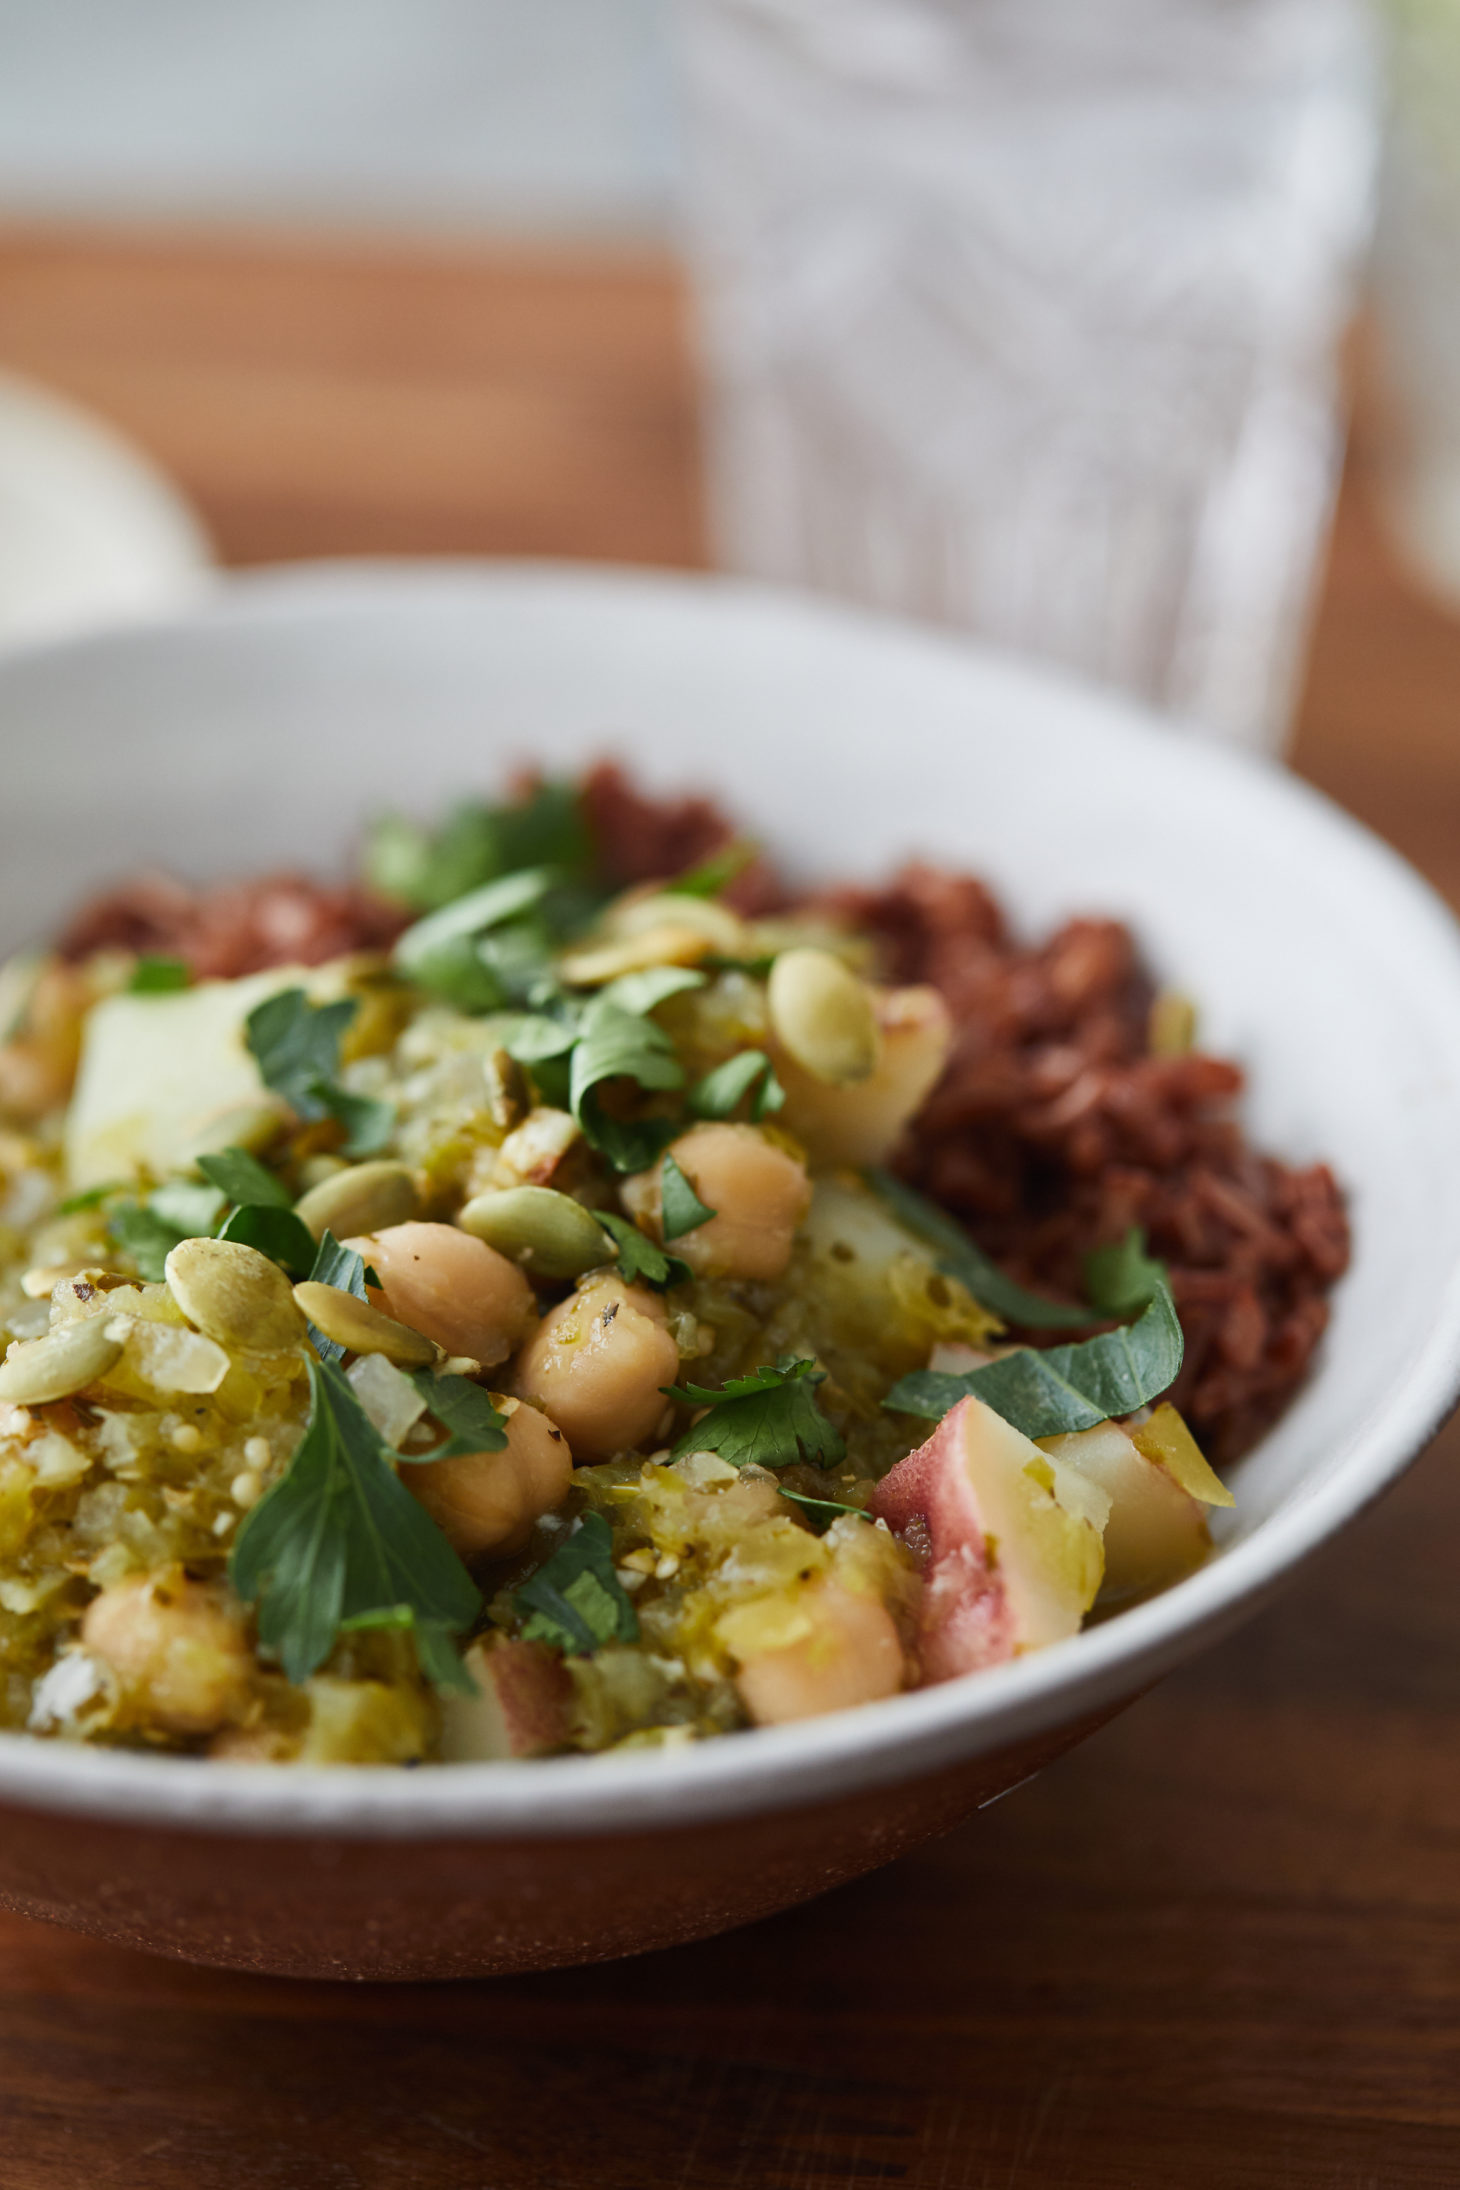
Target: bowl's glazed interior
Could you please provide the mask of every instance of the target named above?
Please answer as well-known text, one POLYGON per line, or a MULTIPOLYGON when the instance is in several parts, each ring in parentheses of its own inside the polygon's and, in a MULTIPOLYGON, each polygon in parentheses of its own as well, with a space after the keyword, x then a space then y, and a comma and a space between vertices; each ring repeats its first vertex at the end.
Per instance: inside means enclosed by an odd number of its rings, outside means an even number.
POLYGON ((1460 1380, 1460 1170, 1450 1156, 1460 1095, 1460 952, 1445 911, 1391 853, 1280 772, 1198 744, 1115 704, 952 643, 729 585, 523 568, 360 568, 238 582, 189 620, 0 662, 0 727, 5 773, 0 950, 40 936, 86 888, 150 862, 202 878, 290 865, 337 869, 364 815, 390 804, 427 812, 528 762, 552 772, 613 751, 656 786, 712 789, 801 876, 879 876, 913 853, 984 872, 1029 929, 1090 909, 1131 920, 1157 972, 1200 999, 1203 1041, 1249 1065, 1252 1136, 1291 1160, 1331 1159, 1350 1193, 1357 1248, 1316 1376, 1240 1473, 1219 1556, 1179 1588, 1038 1657, 857 1712, 675 1753, 405 1773, 224 1767, 0 1738, 0 1898, 139 1943, 248 1965, 366 1975, 455 1972, 584 1958, 717 1928, 863 1869, 990 1797, 1246 1611, 1414 1456, 1460 1380), (625 1893, 637 1846, 667 1880, 659 1911, 625 1893))

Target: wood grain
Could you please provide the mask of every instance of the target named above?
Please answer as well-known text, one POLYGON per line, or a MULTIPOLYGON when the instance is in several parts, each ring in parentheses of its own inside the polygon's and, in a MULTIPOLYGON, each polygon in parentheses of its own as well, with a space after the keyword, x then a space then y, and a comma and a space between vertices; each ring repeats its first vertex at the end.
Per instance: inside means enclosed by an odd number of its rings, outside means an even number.
MULTIPOLYGON (((485 1985, 345 1991, 196 1972, 0 1918, 0 2184, 7 2190, 252 2190, 844 2190, 874 2182, 927 2190, 1451 2190, 1460 2179, 1460 1609, 1460 1432, 1449 1431, 1401 1487, 1242 1636, 1157 1691, 1081 1750, 939 1845, 805 1910, 705 1946, 599 1969, 485 1985)), ((0 237, 0 358, 93 401, 176 469, 234 560, 349 550, 497 550, 700 560, 692 375, 674 276, 658 265, 34 234, 0 237)), ((1362 441, 1345 490, 1296 749, 1299 767, 1387 833, 1460 902, 1460 629, 1404 585, 1367 513, 1362 441)))

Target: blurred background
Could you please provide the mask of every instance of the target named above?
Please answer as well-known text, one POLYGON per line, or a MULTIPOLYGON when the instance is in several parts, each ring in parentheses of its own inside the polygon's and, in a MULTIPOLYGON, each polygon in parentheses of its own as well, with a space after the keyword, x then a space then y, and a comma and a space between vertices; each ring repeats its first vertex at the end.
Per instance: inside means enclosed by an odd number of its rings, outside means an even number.
POLYGON ((1286 748, 1314 674, 1311 642, 1347 434, 1366 482, 1351 551, 1399 559, 1432 603, 1460 597, 1460 6, 1445 0, 665 0, 46 0, 0 0, 0 635, 16 640, 186 598, 209 565, 346 553, 560 554, 726 567, 964 629, 1145 698, 1185 725, 1271 752, 1286 748))

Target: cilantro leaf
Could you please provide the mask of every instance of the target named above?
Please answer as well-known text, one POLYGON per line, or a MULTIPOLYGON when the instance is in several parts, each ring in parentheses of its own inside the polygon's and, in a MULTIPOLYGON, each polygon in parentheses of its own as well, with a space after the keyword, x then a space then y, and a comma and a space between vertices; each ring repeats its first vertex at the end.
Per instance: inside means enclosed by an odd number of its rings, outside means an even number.
POLYGON ((308 1426, 284 1473, 243 1520, 230 1562, 230 1577, 240 1598, 257 1603, 260 1641, 277 1655, 290 1681, 303 1682, 327 1659, 342 1624, 386 1617, 394 1625, 405 1607, 414 1623, 448 1634, 467 1630, 480 1610, 481 1596, 448 1541, 394 1473, 392 1457, 335 1365, 310 1363, 311 1409, 308 1426))
POLYGON ((710 1413, 686 1432, 672 1450, 671 1459, 693 1451, 714 1451, 734 1467, 756 1464, 770 1469, 789 1465, 803 1455, 826 1468, 845 1456, 844 1438, 816 1404, 815 1389, 827 1375, 813 1360, 785 1356, 774 1366, 765 1366, 727 1382, 720 1391, 694 1385, 663 1387, 668 1397, 685 1405, 710 1406, 710 1413))
POLYGON ((549 866, 568 879, 587 880, 593 867, 593 847, 584 807, 576 785, 545 781, 518 804, 494 808, 475 802, 458 804, 434 833, 398 815, 384 817, 369 831, 365 869, 373 885, 384 894, 425 912, 438 908, 489 882, 524 866, 549 866))
POLYGON ((669 894, 707 898, 717 896, 759 857, 759 846, 750 839, 733 839, 719 850, 674 879, 668 887, 669 894))
POLYGON ((123 1181, 109 1181, 77 1192, 65 1198, 56 1205, 56 1215, 65 1217, 93 1210, 113 1195, 122 1191, 123 1181))
POLYGON ((694 1187, 671 1153, 663 1156, 661 1171, 662 1230, 666 1242, 678 1238, 711 1220, 718 1213, 699 1198, 694 1187))
POLYGON ((114 1242, 132 1259, 144 1281, 159 1282, 165 1277, 165 1256, 185 1238, 212 1236, 226 1199, 215 1187, 175 1179, 164 1184, 142 1201, 129 1197, 119 1202, 108 1212, 107 1229, 114 1242))
POLYGON ((1146 1254, 1144 1233, 1133 1225, 1121 1241, 1094 1249, 1084 1260, 1085 1287, 1093 1308, 1103 1316, 1124 1318, 1135 1314, 1151 1300, 1159 1284, 1167 1281, 1166 1265, 1146 1254))
POLYGON ((543 1641, 569 1655, 587 1655, 614 1639, 630 1643, 638 1638, 639 1628, 635 1611, 614 1570, 611 1529, 601 1515, 589 1511, 566 1540, 515 1594, 515 1606, 529 1615, 523 1631, 525 1639, 543 1641))
POLYGON ((889 1172, 873 1168, 864 1173, 867 1182, 908 1229, 937 1251, 937 1267, 963 1285, 983 1307, 1000 1317, 1026 1328, 1079 1328, 1096 1319, 1089 1309, 1052 1301, 1023 1287, 998 1269, 952 1217, 889 1172))
POLYGON ((316 1256, 316 1242, 306 1226, 293 1210, 266 1203, 244 1203, 232 1211, 218 1235, 220 1239, 239 1242, 253 1248, 281 1266, 295 1283, 310 1277, 316 1256))
POLYGON ((220 1151, 197 1157, 198 1170, 234 1204, 269 1206, 285 1209, 292 1208, 292 1198, 286 1188, 256 1157, 239 1147, 231 1146, 220 1151))
MULTIPOLYGON (((366 1300, 365 1264, 359 1251, 342 1246, 327 1227, 319 1242, 312 1263, 307 1273, 309 1280, 326 1284, 351 1293, 360 1300, 366 1300)), ((328 1339, 310 1323, 307 1328, 311 1341, 323 1361, 335 1363, 342 1359, 345 1349, 336 1342, 328 1339)))
POLYGON ((147 1207, 153 1214, 177 1228, 181 1237, 205 1237, 213 1235, 226 1204, 226 1198, 215 1186, 178 1179, 168 1181, 147 1196, 147 1207))
POLYGON ((188 1234, 145 1204, 128 1197, 108 1212, 107 1228, 112 1240, 135 1264, 141 1277, 148 1282, 160 1282, 164 1279, 166 1255, 188 1234))
POLYGON ((579 1036, 579 1021, 576 1013, 566 1011, 557 1016, 538 1013, 523 1016, 504 1036, 503 1045, 515 1060, 529 1067, 566 1056, 572 1049, 579 1036))
POLYGON ((1084 1342, 1041 1350, 1025 1347, 961 1375, 922 1370, 900 1379, 882 1403, 888 1409, 939 1420, 971 1392, 1032 1439, 1086 1430, 1109 1418, 1128 1414, 1165 1392, 1176 1379, 1183 1357, 1183 1334, 1168 1284, 1161 1277, 1138 1321, 1084 1342))
MULTIPOLYGON (((539 907, 553 881, 551 870, 541 867, 501 875, 449 901, 406 930, 396 941, 392 959, 398 971, 417 984, 441 994, 464 1011, 489 1012, 510 1000, 511 992, 498 971, 482 954, 482 944, 495 931, 539 907)), ((532 953, 534 967, 546 964, 547 946, 545 936, 532 953)))
POLYGON ((127 994, 152 994, 171 993, 187 989, 192 982, 191 968, 185 960, 170 956, 146 954, 139 956, 127 985, 127 994))
POLYGON ((625 974, 607 983, 597 993, 599 999, 632 1014, 645 1015, 672 996, 705 986, 706 975, 696 969, 680 966, 659 966, 625 974))
POLYGON ((740 1052, 705 1076, 689 1091, 687 1102, 692 1114, 705 1119, 730 1119, 742 1098, 753 1090, 750 1115, 756 1123, 785 1104, 785 1093, 766 1053, 758 1048, 740 1052))
POLYGON ((357 1002, 346 997, 319 1007, 311 1003, 304 989, 296 986, 278 992, 257 1005, 246 1020, 246 1043, 267 1086, 282 1096, 305 1120, 317 1120, 328 1113, 320 1090, 338 1072, 340 1040, 356 1014, 357 1002))
POLYGON ((629 1220, 610 1212, 594 1210, 593 1215, 619 1248, 619 1275, 629 1284, 644 1282, 657 1290, 689 1282, 693 1274, 688 1264, 678 1257, 667 1254, 629 1220))
POLYGON ((605 1082, 628 1079, 647 1091, 680 1089, 685 1077, 668 1034, 649 1018, 627 1012, 599 998, 586 1008, 571 1058, 569 1106, 588 1140, 616 1169, 627 1172, 646 1168, 677 1129, 664 1119, 619 1120, 604 1108, 600 1092, 605 1082))
POLYGON ((429 1463, 455 1455, 504 1450, 507 1444, 506 1421, 487 1392, 467 1377, 453 1374, 439 1375, 428 1369, 406 1373, 433 1415, 448 1431, 447 1441, 424 1452, 396 1455, 403 1464, 429 1463))
POLYGON ((355 1156, 369 1155, 386 1143, 395 1116, 389 1104, 349 1093, 338 1085, 340 1040, 358 1010, 356 1000, 347 998, 316 1007, 297 986, 266 999, 247 1016, 245 1039, 266 1085, 288 1102, 299 1118, 308 1124, 332 1115, 346 1127, 346 1152, 355 1156))

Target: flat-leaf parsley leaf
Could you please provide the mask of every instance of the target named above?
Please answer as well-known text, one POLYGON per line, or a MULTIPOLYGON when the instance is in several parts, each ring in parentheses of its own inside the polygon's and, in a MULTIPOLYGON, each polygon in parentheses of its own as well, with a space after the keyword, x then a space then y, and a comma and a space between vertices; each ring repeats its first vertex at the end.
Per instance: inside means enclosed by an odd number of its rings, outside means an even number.
POLYGON ((882 1402, 886 1408, 938 1420, 971 1393, 1033 1440, 1085 1430, 1113 1417, 1129 1414, 1169 1389, 1181 1367, 1184 1337, 1168 1284, 1160 1278, 1139 1320, 1081 1343, 1044 1349, 1021 1348, 969 1372, 957 1375, 925 1370, 903 1377, 882 1402))
POLYGON ((610 1641, 634 1642, 640 1632, 633 1606, 614 1569, 611 1530, 601 1515, 590 1511, 567 1539, 515 1594, 517 1608, 528 1613, 523 1639, 542 1641, 570 1655, 588 1655, 610 1641))
POLYGON ((480 1611, 481 1596, 447 1539, 393 1472, 392 1456, 334 1363, 310 1363, 311 1408, 308 1426, 284 1473, 244 1519, 230 1562, 230 1577, 240 1598, 257 1603, 259 1640, 278 1657, 290 1681, 307 1679, 328 1657, 343 1624, 389 1617, 393 1623, 405 1617, 442 1635, 466 1631, 480 1611))
POLYGON ((803 1456, 827 1468, 845 1456, 844 1439, 818 1406, 814 1389, 827 1375, 813 1360, 784 1356, 776 1365, 761 1367, 715 1390, 692 1384, 664 1387, 667 1397, 686 1405, 707 1406, 712 1410, 682 1436, 672 1451, 672 1459, 692 1451, 714 1451, 736 1468, 751 1464, 773 1469, 791 1464, 803 1456))
POLYGON ((285 1099, 301 1120, 311 1123, 332 1115, 346 1128, 346 1152, 357 1157, 374 1152, 388 1140, 395 1117, 390 1104, 350 1093, 338 1084, 340 1041, 358 1008, 355 999, 346 998, 316 1007, 302 988, 294 987, 266 999, 247 1016, 246 1041, 266 1085, 285 1099))
POLYGON ((718 1213, 700 1199, 694 1187, 672 1154, 665 1152, 661 1168, 661 1229, 666 1242, 676 1239, 710 1221, 718 1213))

